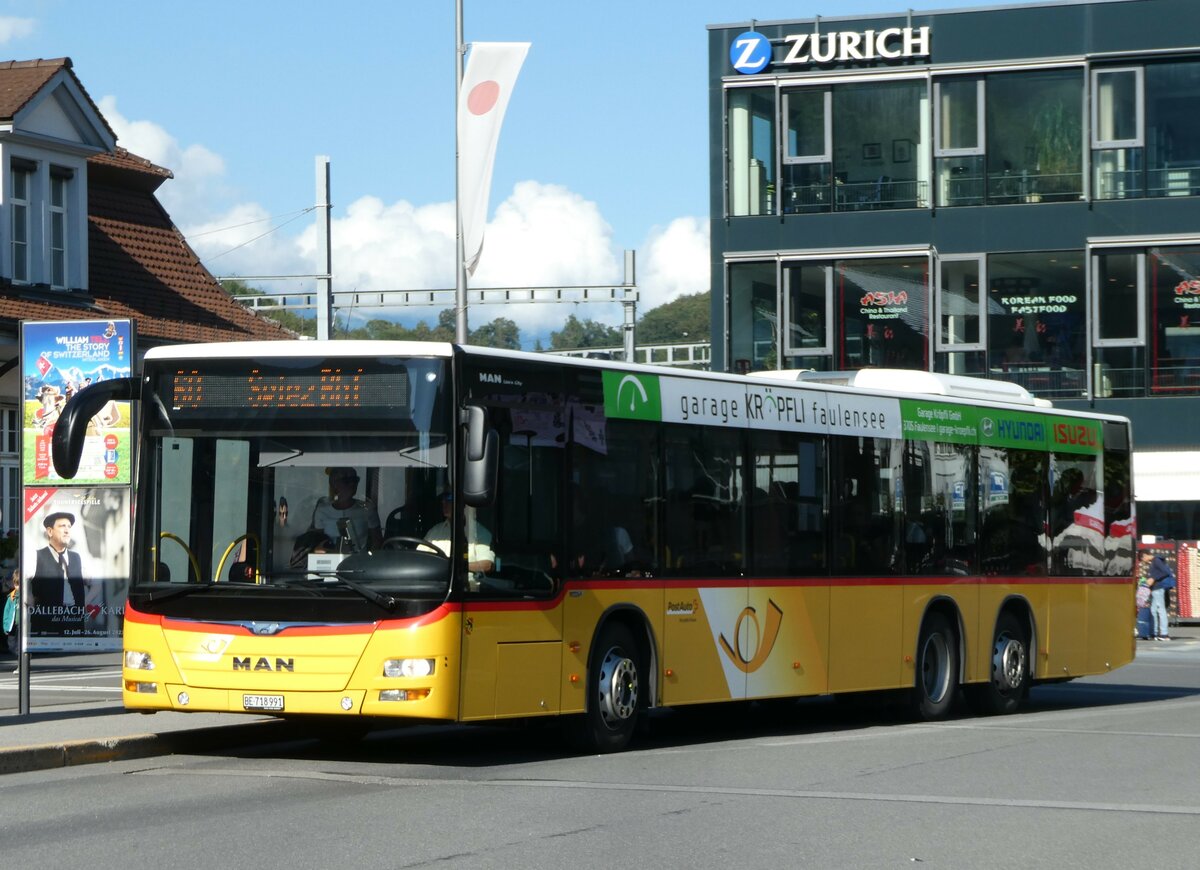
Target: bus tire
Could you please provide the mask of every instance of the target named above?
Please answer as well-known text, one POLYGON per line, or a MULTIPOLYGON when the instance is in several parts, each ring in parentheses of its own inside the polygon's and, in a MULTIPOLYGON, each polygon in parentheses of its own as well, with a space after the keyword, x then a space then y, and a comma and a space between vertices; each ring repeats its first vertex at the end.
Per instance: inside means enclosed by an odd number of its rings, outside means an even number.
POLYGON ((982 715, 1007 715, 1015 712, 1028 692, 1030 681, 1029 658, 1029 644, 1020 621, 1013 613, 1006 611, 997 620, 992 649, 988 683, 970 685, 966 694, 968 702, 973 711, 982 715))
POLYGON ((602 753, 620 751, 628 745, 635 731, 640 711, 644 704, 645 679, 639 649, 630 630, 622 624, 610 624, 602 630, 595 656, 589 667, 585 713, 571 721, 569 735, 574 746, 586 751, 602 753))
POLYGON ((957 687, 958 661, 956 637, 950 622, 943 614, 935 612, 927 615, 923 624, 917 647, 915 683, 913 688, 912 707, 914 715, 921 720, 930 721, 945 717, 952 708, 957 687))

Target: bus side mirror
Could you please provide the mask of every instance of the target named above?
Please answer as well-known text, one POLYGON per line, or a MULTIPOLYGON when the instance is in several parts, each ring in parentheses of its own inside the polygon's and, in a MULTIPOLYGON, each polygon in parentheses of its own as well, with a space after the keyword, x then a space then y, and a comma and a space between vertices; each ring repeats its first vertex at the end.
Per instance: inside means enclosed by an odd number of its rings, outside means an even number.
POLYGON ((67 402, 54 426, 51 444, 51 456, 54 468, 58 475, 65 479, 73 479, 78 471, 89 422, 111 401, 131 401, 137 397, 137 380, 133 378, 120 378, 95 383, 78 392, 67 402))
POLYGON ((468 406, 463 485, 463 500, 468 506, 481 507, 491 504, 495 496, 498 467, 498 434, 488 425, 486 411, 481 406, 468 406))

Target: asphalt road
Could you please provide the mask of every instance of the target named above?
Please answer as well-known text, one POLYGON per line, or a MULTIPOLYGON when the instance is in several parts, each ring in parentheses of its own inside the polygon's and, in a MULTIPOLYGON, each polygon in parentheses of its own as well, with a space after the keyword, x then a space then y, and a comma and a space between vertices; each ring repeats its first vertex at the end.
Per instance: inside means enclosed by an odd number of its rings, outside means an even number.
POLYGON ((1007 867, 1196 867, 1200 857, 1200 643, 1142 644, 1135 664, 1106 677, 1035 689, 1026 713, 1004 718, 957 718, 939 724, 914 724, 888 710, 855 710, 827 701, 699 709, 657 716, 632 751, 613 756, 572 756, 562 749, 552 728, 415 728, 377 733, 348 746, 302 740, 238 750, 100 764, 0 777, 0 859, 5 867, 264 867, 612 868, 617 867, 1007 867))

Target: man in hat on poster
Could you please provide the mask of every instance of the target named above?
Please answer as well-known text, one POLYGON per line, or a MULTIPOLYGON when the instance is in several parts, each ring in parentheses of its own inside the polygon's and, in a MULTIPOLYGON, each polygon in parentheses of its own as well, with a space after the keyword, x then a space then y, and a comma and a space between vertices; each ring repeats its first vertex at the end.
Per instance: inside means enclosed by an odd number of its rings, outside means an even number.
POLYGON ((47 546, 37 551, 35 571, 31 584, 34 605, 50 606, 73 605, 83 607, 85 598, 85 582, 83 578, 81 556, 69 549, 72 529, 75 521, 74 514, 59 511, 50 513, 43 520, 48 542, 47 546))

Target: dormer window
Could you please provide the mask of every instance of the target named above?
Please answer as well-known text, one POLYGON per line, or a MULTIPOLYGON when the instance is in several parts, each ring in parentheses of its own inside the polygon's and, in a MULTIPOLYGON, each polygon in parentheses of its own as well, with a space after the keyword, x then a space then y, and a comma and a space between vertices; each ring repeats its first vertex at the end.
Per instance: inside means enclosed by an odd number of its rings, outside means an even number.
POLYGON ((68 262, 67 258, 69 229, 68 220, 68 185, 72 174, 70 170, 51 166, 49 208, 49 282, 52 289, 68 289, 68 262))
POLYGON ((14 155, 8 159, 9 179, 5 209, 10 225, 7 237, 10 260, 6 269, 13 283, 57 291, 85 288, 86 226, 85 222, 86 204, 81 198, 82 160, 78 166, 65 165, 71 158, 59 155, 38 159, 14 155))
POLYGON ((28 283, 30 279, 30 194, 34 165, 24 161, 13 160, 11 170, 11 189, 10 202, 11 210, 12 280, 16 283, 28 283))

